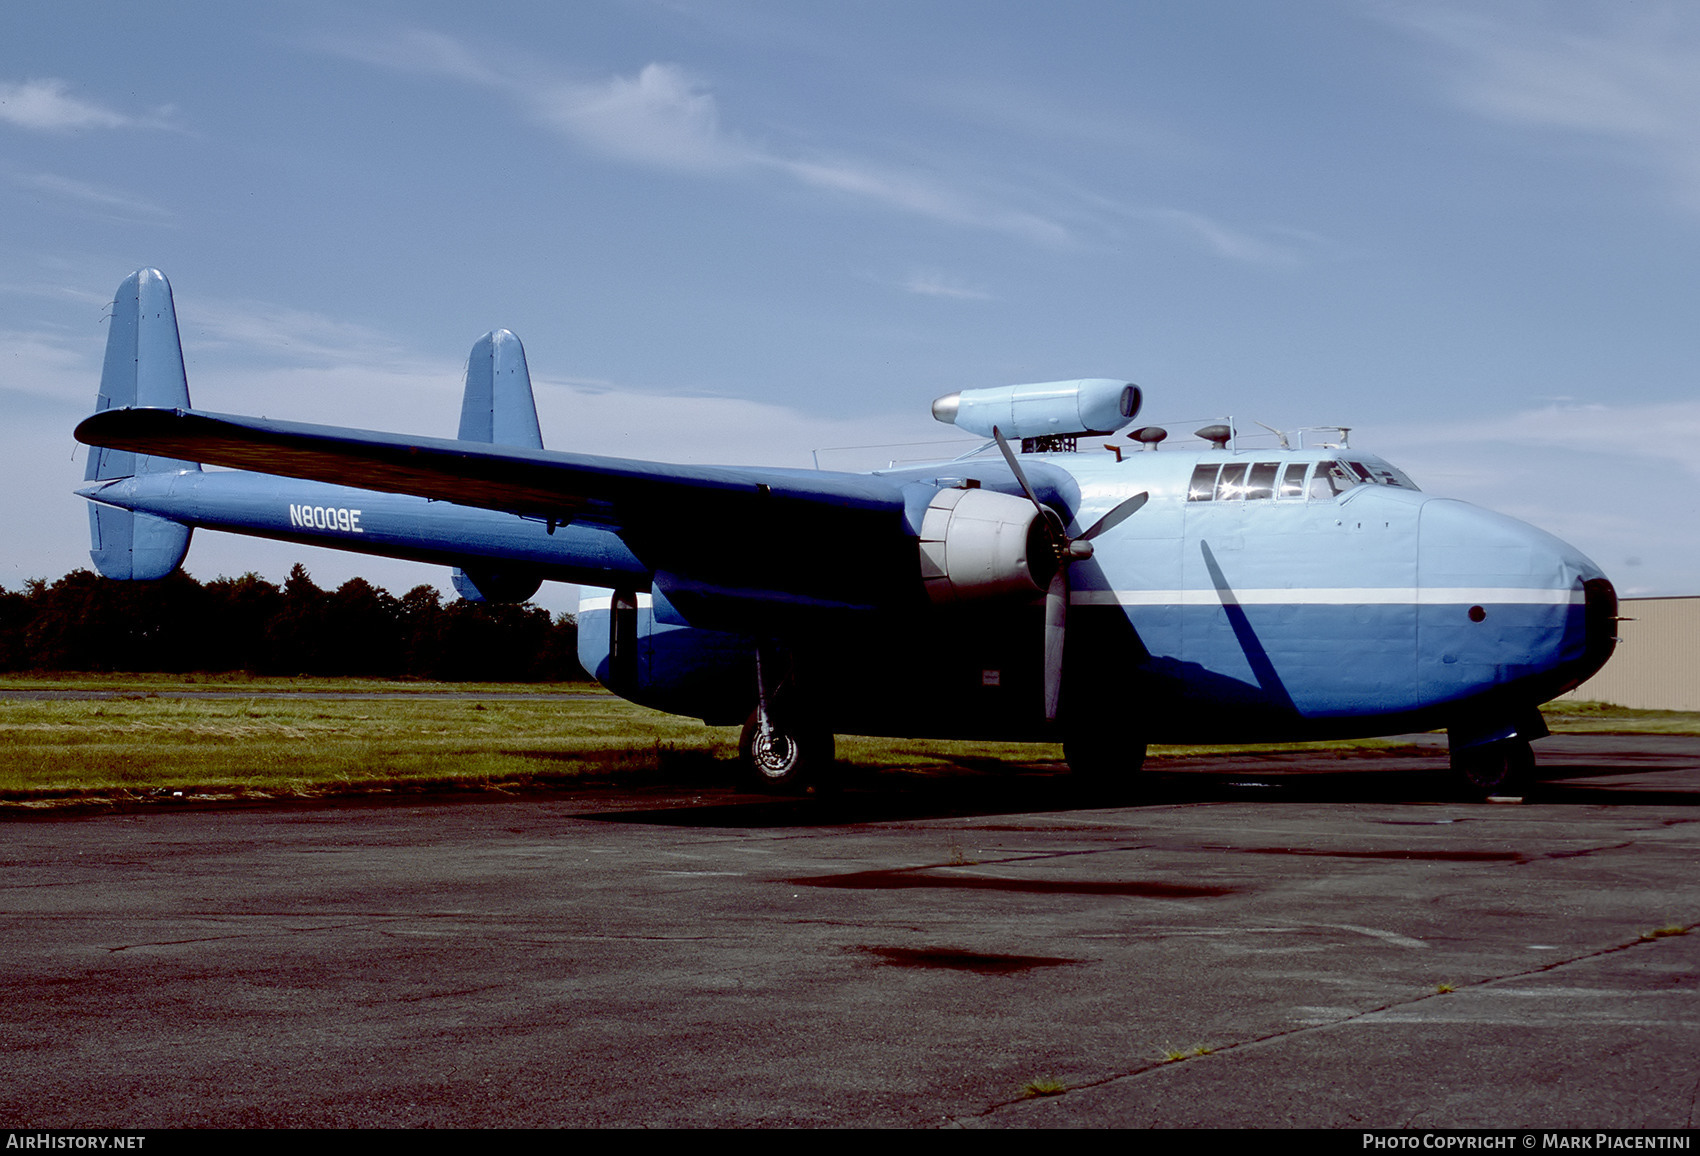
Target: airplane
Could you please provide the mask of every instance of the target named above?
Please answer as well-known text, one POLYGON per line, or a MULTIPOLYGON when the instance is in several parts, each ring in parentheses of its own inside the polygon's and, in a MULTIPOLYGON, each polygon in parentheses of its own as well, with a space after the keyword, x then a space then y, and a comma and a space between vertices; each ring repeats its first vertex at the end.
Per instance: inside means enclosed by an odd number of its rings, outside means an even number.
POLYGON ((506 329, 480 337, 469 354, 458 437, 435 439, 192 410, 169 283, 156 269, 141 269, 116 294, 96 410, 74 433, 91 448, 82 495, 89 500, 93 563, 110 579, 160 579, 181 564, 196 527, 452 566, 454 587, 467 599, 526 601, 545 580, 579 583, 580 661, 602 684, 634 702, 717 725, 741 725, 740 758, 752 781, 783 792, 832 781, 836 734, 1061 743, 1071 773, 1101 786, 1131 782, 1151 743, 1277 742, 1362 737, 1446 728, 1454 781, 1472 796, 1516 793, 1535 773, 1531 742, 1548 734, 1538 707, 1598 671, 1616 644, 1617 594, 1598 566, 1556 536, 1463 501, 1426 494, 1386 460, 1348 447, 1346 429, 1315 447, 1247 448, 1228 422, 1200 428, 1201 448, 1162 447, 1167 431, 1145 425, 1097 454, 1078 447, 1122 431, 1142 408, 1138 385, 1105 378, 961 390, 932 403, 935 418, 987 440, 963 458, 863 472, 665 464, 544 449, 522 344, 506 329))

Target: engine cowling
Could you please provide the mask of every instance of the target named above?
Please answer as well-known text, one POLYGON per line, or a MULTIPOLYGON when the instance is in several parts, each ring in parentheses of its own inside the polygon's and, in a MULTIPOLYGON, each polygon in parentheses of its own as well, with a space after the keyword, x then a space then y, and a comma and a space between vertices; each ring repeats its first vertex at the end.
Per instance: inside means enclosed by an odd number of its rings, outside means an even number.
POLYGON ((922 572, 930 599, 937 604, 1002 597, 1029 596, 1045 591, 1057 566, 1051 535, 1035 505, 1026 499, 976 488, 941 489, 928 505, 922 524, 919 545, 922 572))

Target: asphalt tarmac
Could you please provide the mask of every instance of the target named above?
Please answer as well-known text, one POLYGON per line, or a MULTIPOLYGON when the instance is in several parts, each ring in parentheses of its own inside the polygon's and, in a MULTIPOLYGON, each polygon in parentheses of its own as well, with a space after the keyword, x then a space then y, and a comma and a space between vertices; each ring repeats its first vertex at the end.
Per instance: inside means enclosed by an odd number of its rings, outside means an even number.
POLYGON ((218 1126, 950 1126, 1693 1127, 1700 1084, 1700 738, 1556 737, 1538 747, 1551 781, 1515 804, 1444 802, 1422 756, 1204 758, 1156 765, 1139 794, 1112 800, 1072 796, 1065 778, 1042 766, 927 779, 867 776, 833 798, 763 800, 722 785, 593 786, 565 795, 358 805, 184 809, 0 821, 0 1116, 10 1128, 218 1126))

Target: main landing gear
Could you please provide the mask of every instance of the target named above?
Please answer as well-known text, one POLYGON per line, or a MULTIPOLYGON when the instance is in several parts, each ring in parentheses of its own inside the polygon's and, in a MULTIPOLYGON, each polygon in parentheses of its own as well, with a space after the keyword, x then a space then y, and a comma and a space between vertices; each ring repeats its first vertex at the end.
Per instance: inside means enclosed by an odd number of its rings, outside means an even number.
POLYGON ((756 655, 758 702, 742 730, 739 747, 740 760, 747 779, 758 790, 781 793, 796 793, 830 783, 835 756, 835 742, 831 732, 812 722, 797 701, 792 673, 775 650, 763 647, 756 655))
POLYGON ((1087 801, 1100 800, 1107 802, 1136 794, 1142 785, 1139 773, 1146 758, 1147 744, 1134 733, 1101 722, 1112 715, 1094 713, 1089 715, 1090 723, 1065 727, 1064 756, 1076 789, 1087 801))
POLYGON ((1145 743, 1131 740, 1125 736, 1072 736, 1065 739, 1063 746, 1065 760, 1072 775, 1082 782, 1097 785, 1112 785, 1135 775, 1141 770, 1146 757, 1147 747, 1145 743))

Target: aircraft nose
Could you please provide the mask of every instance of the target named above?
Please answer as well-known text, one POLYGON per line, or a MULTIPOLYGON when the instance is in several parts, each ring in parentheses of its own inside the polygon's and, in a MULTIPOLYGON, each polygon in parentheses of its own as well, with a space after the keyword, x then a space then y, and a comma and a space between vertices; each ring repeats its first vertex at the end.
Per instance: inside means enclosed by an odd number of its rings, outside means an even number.
POLYGON ((1599 669, 1611 652, 1616 619, 1616 594, 1598 567, 1573 546, 1524 522, 1461 502, 1435 498, 1422 507, 1418 546, 1419 655, 1434 690, 1467 694, 1491 687, 1522 683, 1532 702, 1541 702, 1569 689, 1599 669))

